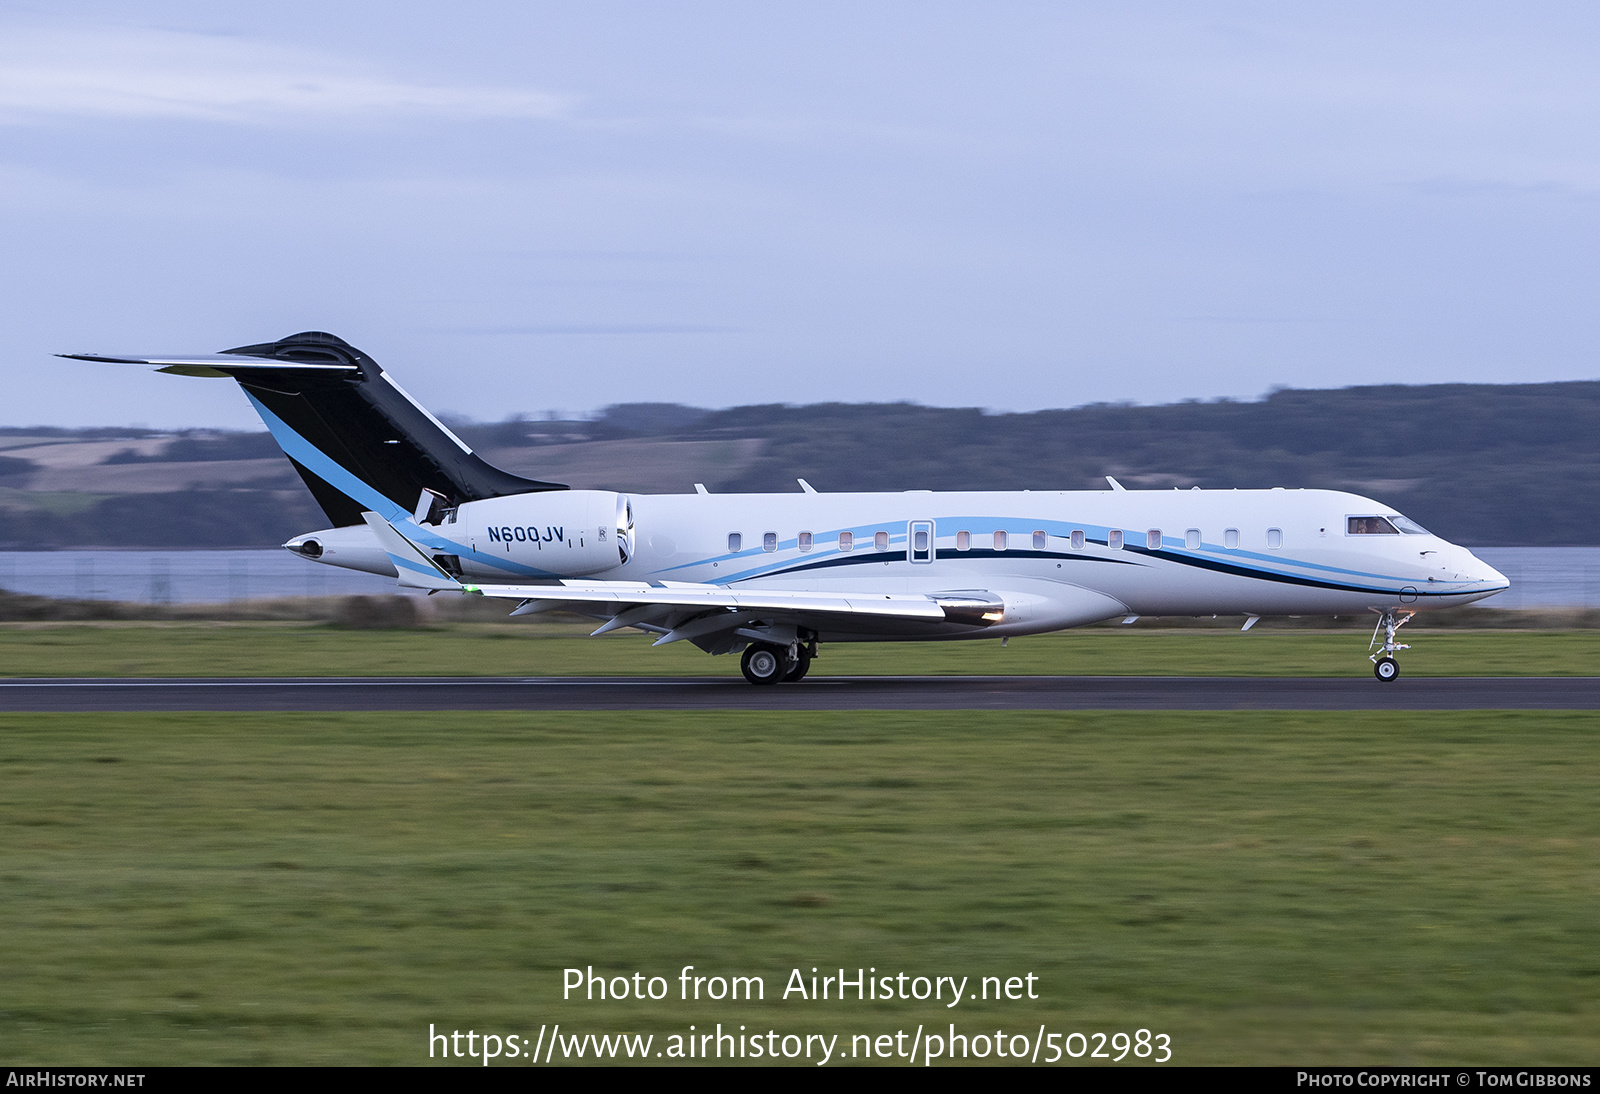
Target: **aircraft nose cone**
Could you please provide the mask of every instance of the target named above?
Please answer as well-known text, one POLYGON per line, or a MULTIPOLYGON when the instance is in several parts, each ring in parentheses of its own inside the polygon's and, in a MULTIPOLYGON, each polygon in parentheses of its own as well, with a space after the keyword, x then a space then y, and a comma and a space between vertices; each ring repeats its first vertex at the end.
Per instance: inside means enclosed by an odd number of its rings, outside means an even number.
POLYGON ((1472 561, 1472 567, 1470 571, 1474 580, 1490 589, 1498 591, 1508 589, 1511 583, 1507 577, 1496 569, 1474 556, 1470 556, 1472 561))

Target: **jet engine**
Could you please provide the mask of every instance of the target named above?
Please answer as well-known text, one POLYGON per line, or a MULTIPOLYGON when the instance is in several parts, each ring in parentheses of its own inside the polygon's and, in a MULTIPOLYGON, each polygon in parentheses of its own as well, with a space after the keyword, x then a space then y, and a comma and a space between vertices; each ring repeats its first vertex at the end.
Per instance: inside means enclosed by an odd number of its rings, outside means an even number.
MULTIPOLYGON (((628 496, 606 491, 570 490, 514 495, 461 503, 455 511, 455 522, 437 525, 440 535, 466 543, 475 554, 499 558, 550 576, 582 577, 617 568, 632 557, 634 546, 632 507, 628 496)), ((503 581, 514 578, 514 574, 467 555, 458 561, 463 577, 503 581)))

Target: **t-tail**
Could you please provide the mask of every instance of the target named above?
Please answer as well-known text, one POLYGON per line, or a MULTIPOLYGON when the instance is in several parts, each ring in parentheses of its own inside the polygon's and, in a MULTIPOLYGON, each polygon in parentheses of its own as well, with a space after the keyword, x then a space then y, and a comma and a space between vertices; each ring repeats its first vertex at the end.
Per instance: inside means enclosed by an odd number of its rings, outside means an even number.
POLYGON ((565 485, 519 477, 490 465, 394 382, 371 357, 332 334, 314 331, 207 355, 144 355, 64 354, 60 356, 84 360, 151 365, 160 371, 195 376, 235 378, 334 526, 362 525, 364 511, 411 513, 427 491, 443 506, 515 494, 566 489, 565 485))

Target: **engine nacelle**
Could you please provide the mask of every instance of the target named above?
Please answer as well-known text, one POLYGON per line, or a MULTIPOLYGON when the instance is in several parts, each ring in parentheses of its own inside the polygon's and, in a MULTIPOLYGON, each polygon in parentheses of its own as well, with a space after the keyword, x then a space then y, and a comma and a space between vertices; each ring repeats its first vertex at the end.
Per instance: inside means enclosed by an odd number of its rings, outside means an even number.
MULTIPOLYGON (((546 575, 577 578, 611 570, 628 561, 633 551, 632 508, 627 496, 607 491, 571 490, 522 494, 462 503, 457 508, 454 522, 437 526, 440 533, 457 540, 466 540, 474 552, 503 558, 546 575)), ((463 577, 501 581, 514 580, 515 575, 464 556, 459 561, 463 577)))

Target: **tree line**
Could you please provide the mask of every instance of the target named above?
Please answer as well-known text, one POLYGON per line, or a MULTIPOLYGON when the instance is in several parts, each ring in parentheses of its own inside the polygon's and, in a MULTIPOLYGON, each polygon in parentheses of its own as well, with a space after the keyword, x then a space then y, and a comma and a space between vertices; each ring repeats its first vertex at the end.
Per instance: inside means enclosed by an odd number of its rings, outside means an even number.
MULTIPOLYGON (((1258 401, 1196 401, 1154 406, 1106 404, 1025 413, 889 404, 756 405, 715 411, 672 404, 618 404, 590 420, 559 422, 517 418, 491 424, 452 423, 469 444, 485 449, 637 439, 677 440, 762 438, 763 452, 723 489, 787 492, 801 476, 824 491, 932 489, 1103 489, 1108 474, 1133 487, 1323 487, 1366 493, 1454 541, 1469 545, 1580 545, 1593 543, 1600 520, 1600 381, 1523 385, 1364 386, 1332 390, 1279 390, 1258 401)), ((326 523, 306 492, 262 487, 111 496, 73 505, 37 499, 15 486, 26 471, 13 460, 0 466, 5 517, 0 545, 13 549, 50 546, 209 547, 270 545, 326 523)), ((176 439, 158 456, 123 457, 125 462, 258 458, 276 451, 264 433, 176 439)))

